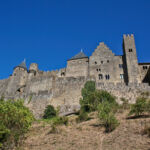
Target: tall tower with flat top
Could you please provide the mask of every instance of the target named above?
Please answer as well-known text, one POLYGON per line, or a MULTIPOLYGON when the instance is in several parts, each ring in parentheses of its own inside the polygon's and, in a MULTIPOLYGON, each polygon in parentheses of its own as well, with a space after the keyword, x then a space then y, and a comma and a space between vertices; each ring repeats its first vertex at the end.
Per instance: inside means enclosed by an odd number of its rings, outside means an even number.
POLYGON ((124 56, 123 54, 124 66, 125 77, 125 81, 127 84, 134 83, 140 83, 139 70, 137 56, 135 44, 134 35, 132 34, 130 35, 123 35, 123 48, 124 56))

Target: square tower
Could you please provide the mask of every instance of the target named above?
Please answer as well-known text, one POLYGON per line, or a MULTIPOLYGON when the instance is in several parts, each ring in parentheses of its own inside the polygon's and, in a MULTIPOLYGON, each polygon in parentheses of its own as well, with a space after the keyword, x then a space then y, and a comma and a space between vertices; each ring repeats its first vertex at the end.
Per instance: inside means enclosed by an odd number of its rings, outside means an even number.
POLYGON ((125 76, 126 80, 125 78, 127 84, 130 83, 140 83, 139 69, 138 64, 136 49, 135 44, 134 35, 132 34, 130 35, 123 35, 123 43, 124 63, 125 76))

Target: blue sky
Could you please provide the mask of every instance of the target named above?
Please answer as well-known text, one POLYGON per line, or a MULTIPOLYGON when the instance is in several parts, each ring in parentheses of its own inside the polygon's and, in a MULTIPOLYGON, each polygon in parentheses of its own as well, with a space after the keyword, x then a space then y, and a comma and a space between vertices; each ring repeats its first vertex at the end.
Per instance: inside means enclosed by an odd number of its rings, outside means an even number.
POLYGON ((6 78, 13 72, 13 68, 26 58, 28 68, 31 62, 35 62, 39 64, 39 70, 53 70, 65 67, 67 60, 79 52, 82 48, 86 55, 90 56, 100 41, 104 41, 112 51, 118 55, 122 54, 122 38, 123 34, 132 33, 135 35, 135 39, 139 62, 150 62, 150 0, 124 0, 126 1, 118 0, 0 0, 0 72, 0 79, 6 78))

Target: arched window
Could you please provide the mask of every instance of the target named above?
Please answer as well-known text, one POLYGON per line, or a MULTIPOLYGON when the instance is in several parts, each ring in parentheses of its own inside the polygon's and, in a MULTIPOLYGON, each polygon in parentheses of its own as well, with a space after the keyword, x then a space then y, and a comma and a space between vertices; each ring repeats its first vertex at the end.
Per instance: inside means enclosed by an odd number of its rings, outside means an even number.
POLYGON ((103 75, 101 74, 99 74, 99 80, 103 79, 103 75))

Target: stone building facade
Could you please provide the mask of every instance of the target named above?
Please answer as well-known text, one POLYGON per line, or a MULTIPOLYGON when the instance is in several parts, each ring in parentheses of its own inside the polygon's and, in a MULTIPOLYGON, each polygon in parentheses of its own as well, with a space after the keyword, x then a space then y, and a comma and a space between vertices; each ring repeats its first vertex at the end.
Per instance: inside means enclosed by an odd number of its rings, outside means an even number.
POLYGON ((28 70, 24 61, 19 65, 15 67, 12 75, 8 79, 0 80, 0 96, 4 96, 6 100, 7 99, 17 99, 21 98, 25 99, 25 104, 32 110, 36 117, 40 117, 47 104, 51 104, 55 106, 65 106, 69 109, 79 109, 79 100, 81 96, 81 90, 85 82, 89 80, 94 80, 98 89, 108 90, 118 98, 124 97, 128 99, 131 103, 135 101, 136 96, 141 92, 150 91, 150 63, 138 63, 136 50, 134 38, 133 34, 129 35, 123 35, 123 55, 119 56, 115 55, 109 48, 109 47, 102 42, 100 43, 90 57, 87 57, 82 51, 67 61, 67 67, 56 71, 50 71, 46 72, 38 70, 38 65, 33 62, 28 70))

